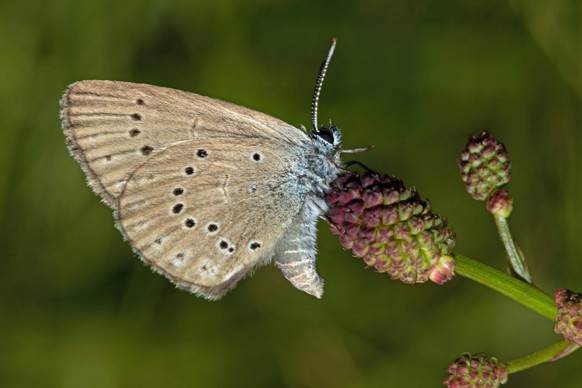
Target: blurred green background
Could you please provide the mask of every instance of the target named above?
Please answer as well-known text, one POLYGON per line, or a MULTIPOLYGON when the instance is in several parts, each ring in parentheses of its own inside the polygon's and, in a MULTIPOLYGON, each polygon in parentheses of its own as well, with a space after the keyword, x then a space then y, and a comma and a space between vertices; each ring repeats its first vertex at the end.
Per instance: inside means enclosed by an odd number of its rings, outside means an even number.
MULTIPOLYGON (((318 267, 327 284, 323 300, 317 300, 294 289, 273 266, 262 268, 219 302, 207 302, 179 290, 140 263, 114 227, 111 212, 90 190, 77 163, 67 153, 58 117, 58 101, 66 85, 80 79, 111 79, 148 83, 188 90, 245 105, 297 125, 308 125, 311 94, 319 66, 334 35, 339 41, 321 97, 320 121, 331 119, 343 129, 345 147, 377 146, 357 158, 379 171, 396 175, 430 199, 435 210, 448 216, 458 236, 457 251, 501 269, 505 268, 504 255, 490 216, 464 192, 455 162, 469 134, 488 127, 508 148, 514 164, 511 186, 516 206, 509 223, 529 262, 537 286, 551 293, 558 286, 582 291, 582 26, 582 5, 578 0, 536 1, 408 1, 176 0, 163 1, 111 0, 1 1, 0 6, 0 303, 0 387, 278 387, 437 387, 445 377, 447 365, 463 351, 484 352, 509 361, 559 340, 551 322, 468 280, 459 278, 442 287, 430 283, 409 287, 372 272, 342 248, 321 222, 318 267)), ((510 376, 509 387, 580 387, 582 352, 562 360, 510 376)))

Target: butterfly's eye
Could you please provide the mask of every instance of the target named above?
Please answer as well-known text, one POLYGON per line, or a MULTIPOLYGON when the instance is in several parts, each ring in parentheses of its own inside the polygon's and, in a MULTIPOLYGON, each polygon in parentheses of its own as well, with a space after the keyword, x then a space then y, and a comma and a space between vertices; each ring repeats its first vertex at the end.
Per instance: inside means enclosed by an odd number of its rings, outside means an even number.
POLYGON ((335 134, 330 128, 324 127, 320 127, 318 131, 313 133, 316 135, 316 136, 324 140, 328 143, 333 145, 334 144, 336 139, 335 134))

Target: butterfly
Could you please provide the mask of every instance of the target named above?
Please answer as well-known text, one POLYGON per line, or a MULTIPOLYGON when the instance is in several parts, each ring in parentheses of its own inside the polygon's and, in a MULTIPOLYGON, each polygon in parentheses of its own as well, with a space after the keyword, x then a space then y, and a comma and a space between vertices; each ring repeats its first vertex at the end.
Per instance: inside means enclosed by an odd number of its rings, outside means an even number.
POLYGON ((81 166, 91 187, 113 211, 117 227, 141 259, 155 271, 161 273, 178 287, 210 300, 219 299, 255 268, 273 261, 287 279, 298 289, 320 298, 323 292, 323 281, 316 271, 316 221, 328 209, 323 198, 342 169, 340 158, 341 131, 332 124, 325 126, 317 126, 317 107, 322 84, 336 44, 335 39, 321 67, 312 101, 313 130, 309 132, 262 113, 221 100, 168 88, 126 82, 91 80, 72 83, 62 96, 60 116, 68 150, 81 166))

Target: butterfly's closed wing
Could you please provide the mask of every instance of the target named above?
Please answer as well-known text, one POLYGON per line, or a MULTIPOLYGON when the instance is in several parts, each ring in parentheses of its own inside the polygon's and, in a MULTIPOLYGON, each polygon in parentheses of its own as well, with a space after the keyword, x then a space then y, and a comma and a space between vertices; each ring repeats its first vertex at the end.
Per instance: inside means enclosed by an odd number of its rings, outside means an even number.
POLYGON ((164 149, 132 174, 120 199, 118 222, 126 237, 142 258, 181 287, 211 299, 219 298, 249 271, 271 259, 275 246, 293 219, 288 216, 298 214, 305 200, 305 195, 297 192, 296 181, 292 176, 286 177, 285 167, 294 164, 295 160, 281 160, 278 152, 267 144, 242 144, 228 140, 219 143, 189 140, 164 149))
POLYGON ((133 247, 143 259, 180 286, 211 299, 219 298, 252 268, 270 259, 275 245, 300 209, 305 199, 296 176, 291 173, 302 160, 302 150, 309 139, 303 132, 275 118, 240 106, 190 93, 155 86, 109 81, 81 81, 70 86, 63 97, 61 115, 69 149, 87 174, 90 185, 116 213, 118 225, 133 247))
POLYGON ((81 165, 92 187, 110 207, 116 209, 116 203, 131 173, 140 165, 168 146, 183 141, 212 137, 225 139, 236 138, 249 138, 277 143, 282 147, 308 137, 295 128, 275 118, 231 103, 177 90, 149 85, 114 81, 80 81, 69 86, 61 101, 61 116, 69 150, 81 165))

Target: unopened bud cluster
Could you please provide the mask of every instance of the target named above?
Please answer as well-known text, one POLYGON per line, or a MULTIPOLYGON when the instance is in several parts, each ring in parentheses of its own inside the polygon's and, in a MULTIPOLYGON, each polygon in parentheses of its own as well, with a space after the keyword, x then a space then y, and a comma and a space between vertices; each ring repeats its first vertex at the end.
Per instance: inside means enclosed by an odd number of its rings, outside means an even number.
POLYGON ((582 295, 566 289, 557 289, 554 294, 554 298, 557 305, 558 311, 556 319, 555 332, 558 334, 562 334, 566 340, 582 346, 582 295))
MULTIPOLYGON (((347 172, 338 179, 333 189, 325 198, 330 210, 327 215, 332 233, 339 235, 341 245, 346 249, 351 249, 355 256, 363 259, 366 264, 373 267, 379 272, 385 272, 392 278, 411 284, 425 282, 430 279, 432 273, 440 259, 451 252, 454 246, 454 235, 445 218, 431 212, 428 201, 423 201, 415 189, 406 188, 400 180, 394 177, 371 172, 360 174, 353 172, 347 172)), ((454 260, 447 255, 445 261, 437 270, 434 276, 436 282, 441 283, 451 278, 454 270, 454 260)))
POLYGON ((470 353, 465 353, 449 366, 448 370, 449 374, 448 378, 442 383, 449 388, 468 388, 472 387, 489 388, 496 388, 507 381, 507 369, 505 365, 501 363, 494 357, 489 357, 482 353, 473 355, 470 353))
POLYGON ((505 146, 486 131, 482 131, 478 136, 470 136, 466 147, 461 154, 458 164, 461 172, 461 177, 469 194, 476 200, 485 200, 499 188, 509 182, 511 177, 511 162, 507 152, 505 146))

